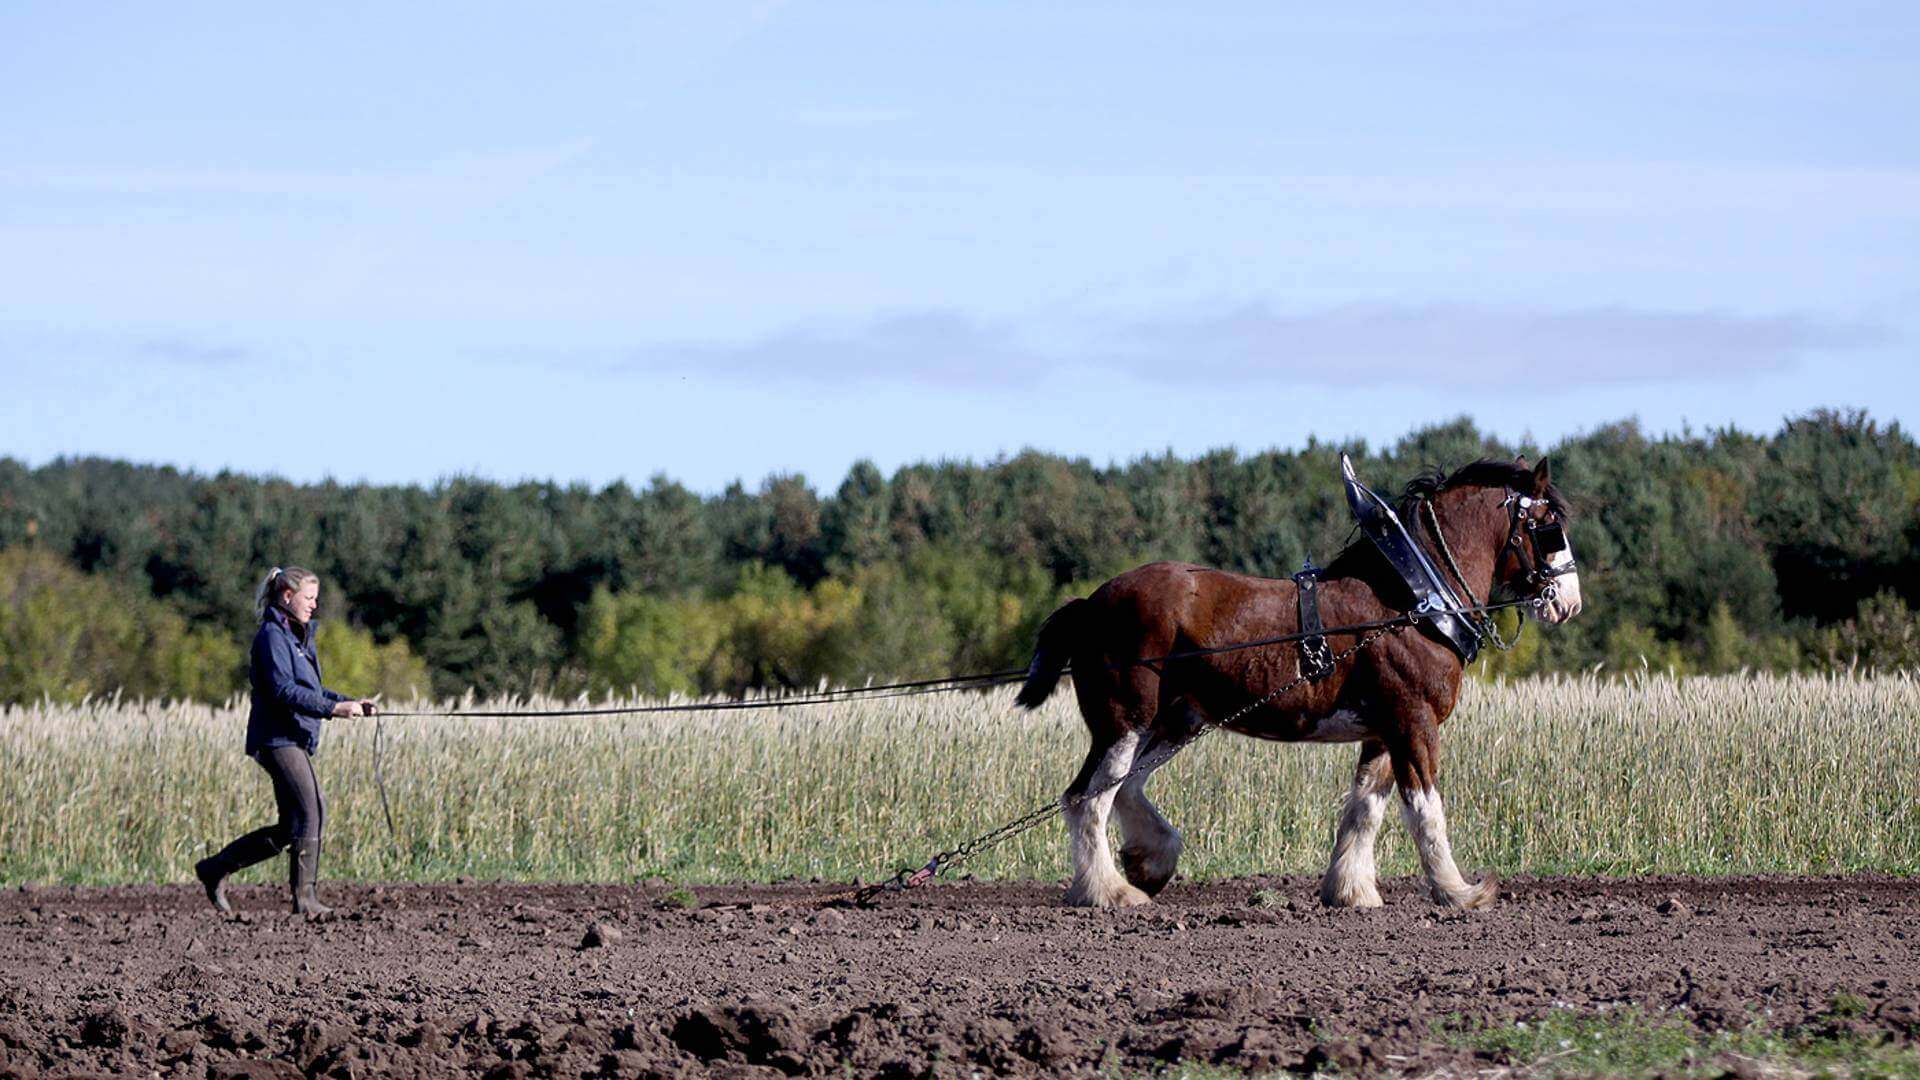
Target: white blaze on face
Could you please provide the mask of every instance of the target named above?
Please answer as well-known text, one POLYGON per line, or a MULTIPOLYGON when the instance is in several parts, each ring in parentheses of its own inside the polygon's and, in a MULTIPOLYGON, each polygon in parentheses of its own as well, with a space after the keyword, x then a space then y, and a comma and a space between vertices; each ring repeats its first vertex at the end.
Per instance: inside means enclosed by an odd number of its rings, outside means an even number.
MULTIPOLYGON (((1581 590, 1577 572, 1572 572, 1554 578, 1556 593, 1547 611, 1548 621, 1556 624, 1565 622, 1578 614, 1582 607, 1581 590)), ((1571 565, 1574 561, 1569 539, 1567 547, 1552 554, 1547 561, 1550 568, 1557 569, 1571 565)))

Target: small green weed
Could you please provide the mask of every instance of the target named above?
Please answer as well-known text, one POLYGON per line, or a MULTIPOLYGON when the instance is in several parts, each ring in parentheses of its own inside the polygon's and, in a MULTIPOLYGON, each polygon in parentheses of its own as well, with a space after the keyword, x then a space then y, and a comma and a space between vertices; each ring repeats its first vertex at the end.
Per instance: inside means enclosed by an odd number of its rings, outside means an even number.
MULTIPOLYGON (((1505 1064, 1544 1076, 1721 1076, 1733 1069, 1790 1075, 1806 1074, 1920 1078, 1920 1048, 1890 1046, 1879 1037, 1770 1030, 1757 1026, 1735 1031, 1708 1032, 1697 1029, 1677 1016, 1652 1016, 1634 1009, 1598 1014, 1557 1011, 1537 1020, 1464 1032, 1441 1033, 1442 1040, 1464 1048, 1491 1052, 1505 1064)), ((1842 999, 1861 1016, 1867 1003, 1851 994, 1835 996, 1836 1016, 1842 999)))
POLYGON ((1841 990, 1833 995, 1829 1003, 1829 1014, 1837 1018, 1854 1018, 1866 1016, 1871 1009, 1868 1001, 1857 995, 1841 990))

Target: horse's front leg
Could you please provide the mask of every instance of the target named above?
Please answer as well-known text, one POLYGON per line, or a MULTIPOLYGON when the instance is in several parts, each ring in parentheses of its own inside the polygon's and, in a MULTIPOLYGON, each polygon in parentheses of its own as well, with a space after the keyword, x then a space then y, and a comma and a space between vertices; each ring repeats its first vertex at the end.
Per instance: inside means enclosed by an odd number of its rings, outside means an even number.
POLYGON ((1385 744, 1371 740, 1363 742, 1360 757, 1339 823, 1330 864, 1321 884, 1320 897, 1325 906, 1369 908, 1382 906, 1376 883, 1375 840, 1385 817, 1388 802, 1394 783, 1394 775, 1385 744))
POLYGON ((1488 906, 1496 896, 1497 880, 1490 874, 1478 883, 1469 884, 1459 872, 1453 857, 1442 799, 1438 790, 1438 724, 1428 713, 1405 722, 1388 740, 1393 772, 1402 802, 1403 817, 1415 843, 1424 872, 1436 902, 1457 908, 1472 909, 1488 906))

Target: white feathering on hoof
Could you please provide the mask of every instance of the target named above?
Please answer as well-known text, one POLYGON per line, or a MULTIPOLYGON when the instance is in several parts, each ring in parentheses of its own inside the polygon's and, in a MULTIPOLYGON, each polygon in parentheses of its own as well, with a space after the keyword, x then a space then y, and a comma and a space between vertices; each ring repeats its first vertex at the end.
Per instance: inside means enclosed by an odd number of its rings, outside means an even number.
POLYGON ((1350 792, 1341 819, 1331 862, 1322 883, 1321 900, 1325 906, 1369 908, 1382 906, 1376 883, 1375 845, 1377 835, 1385 817, 1389 793, 1387 789, 1357 780, 1350 792))
POLYGON ((1072 906, 1123 907, 1149 903, 1149 895, 1129 883, 1117 872, 1107 836, 1108 817, 1118 792, 1118 781, 1131 769, 1140 735, 1129 732, 1107 749, 1083 790, 1098 793, 1087 798, 1070 791, 1063 799, 1063 811, 1067 822, 1073 863, 1073 877, 1065 898, 1072 906))
POLYGON ((1435 901, 1455 908, 1475 909, 1487 906, 1493 900, 1497 884, 1491 877, 1471 885, 1466 882, 1456 866, 1451 850, 1444 807, 1438 791, 1428 788, 1402 793, 1404 818, 1415 843, 1435 901))

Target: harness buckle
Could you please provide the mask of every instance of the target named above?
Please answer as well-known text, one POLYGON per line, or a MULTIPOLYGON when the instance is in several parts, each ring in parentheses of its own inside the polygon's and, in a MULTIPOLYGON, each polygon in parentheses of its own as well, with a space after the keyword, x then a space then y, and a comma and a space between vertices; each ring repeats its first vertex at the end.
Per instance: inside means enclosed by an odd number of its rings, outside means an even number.
POLYGON ((1321 572, 1308 557, 1302 570, 1293 576, 1297 589, 1297 631, 1303 635, 1299 641, 1299 674, 1310 682, 1318 682, 1333 674, 1336 668, 1331 648, 1320 631, 1322 627, 1317 600, 1317 585, 1321 572))

